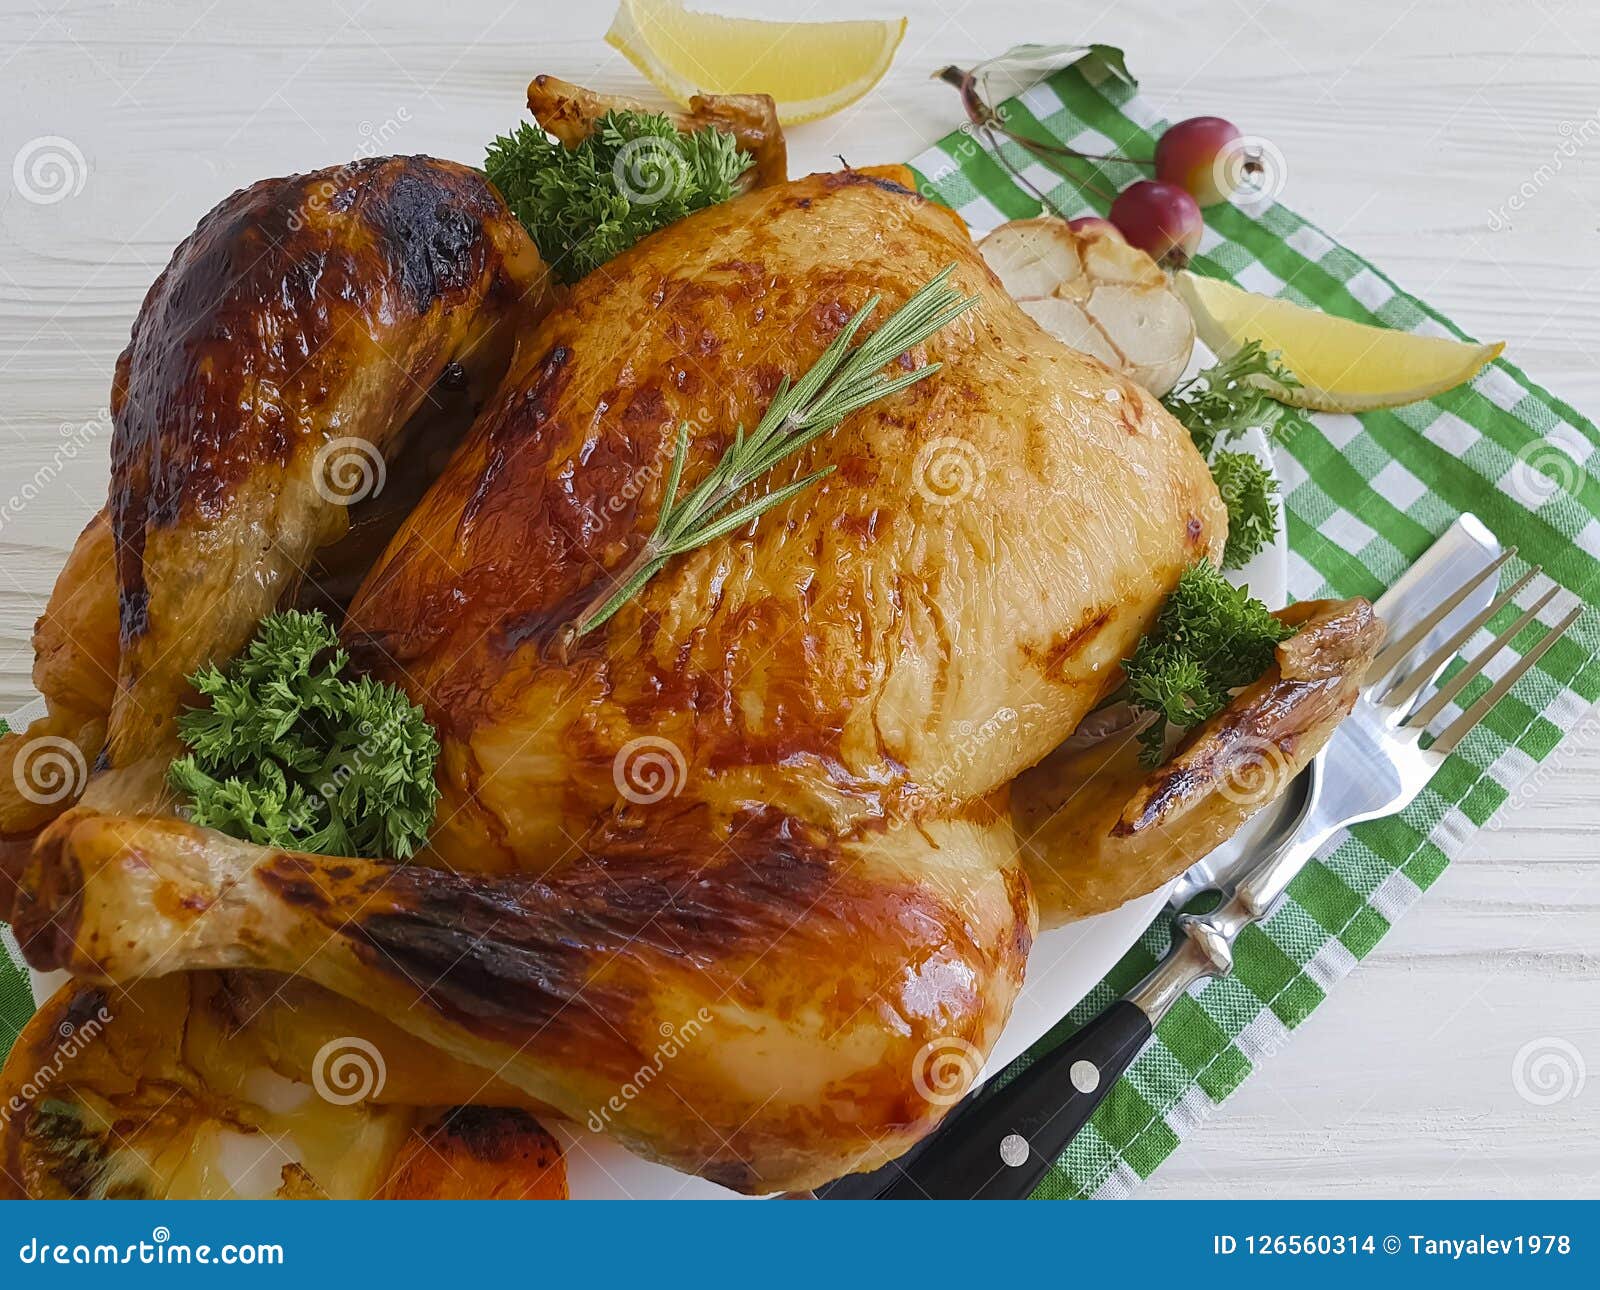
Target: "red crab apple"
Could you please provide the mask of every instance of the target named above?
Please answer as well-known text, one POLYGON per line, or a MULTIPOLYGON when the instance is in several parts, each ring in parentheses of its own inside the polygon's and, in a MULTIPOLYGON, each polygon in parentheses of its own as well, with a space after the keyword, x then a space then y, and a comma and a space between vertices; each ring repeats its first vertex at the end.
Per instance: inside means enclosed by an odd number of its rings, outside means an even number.
POLYGON ((1179 186, 1191 194, 1203 208, 1229 200, 1232 194, 1224 185, 1228 182, 1218 164, 1219 157, 1242 136, 1241 131, 1229 121, 1216 116, 1200 116, 1181 121, 1168 128, 1157 143, 1154 158, 1156 179, 1179 186))
POLYGON ((1192 195, 1177 185, 1157 180, 1141 180, 1131 185, 1117 196, 1110 209, 1109 218, 1128 242, 1167 267, 1183 267, 1198 248, 1203 230, 1201 210, 1192 195))

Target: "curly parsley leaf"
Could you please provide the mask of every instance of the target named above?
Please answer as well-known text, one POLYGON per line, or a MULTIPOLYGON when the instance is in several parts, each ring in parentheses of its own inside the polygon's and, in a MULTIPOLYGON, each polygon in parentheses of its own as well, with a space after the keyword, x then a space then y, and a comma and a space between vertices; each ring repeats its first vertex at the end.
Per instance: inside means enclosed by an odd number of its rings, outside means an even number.
POLYGON ((1276 353, 1264 351, 1259 342, 1250 341, 1229 358, 1207 368, 1163 397, 1162 404, 1187 428, 1198 450, 1206 457, 1229 518, 1229 536, 1223 559, 1223 568, 1240 568, 1271 541, 1278 529, 1279 517, 1275 500, 1276 487, 1267 470, 1249 454, 1224 450, 1253 427, 1260 427, 1274 442, 1285 443, 1299 424, 1294 409, 1272 397, 1272 388, 1295 388, 1300 382, 1279 362, 1276 353))
POLYGON ((1134 708, 1155 714, 1159 718, 1141 732, 1142 759, 1148 766, 1161 763, 1168 724, 1190 729, 1224 709, 1233 690, 1256 681, 1273 661, 1275 646, 1295 633, 1243 588, 1234 588, 1212 564, 1202 561, 1184 571, 1149 632, 1141 639, 1132 657, 1123 661, 1127 696, 1134 708))
POLYGON ((269 615, 246 650, 224 668, 205 666, 189 679, 210 705, 189 710, 178 718, 179 735, 189 752, 169 766, 169 781, 188 801, 194 822, 261 845, 330 854, 405 859, 426 839, 440 796, 433 775, 439 748, 430 724, 399 689, 371 678, 345 676, 349 660, 323 614, 292 612, 269 615))
POLYGON ((1277 485, 1269 470, 1253 455, 1246 452, 1220 451, 1210 461, 1211 474, 1229 514, 1228 535, 1222 559, 1224 569, 1241 568, 1271 542, 1278 529, 1277 485))
POLYGON ((1250 341, 1228 358, 1210 366, 1162 397, 1162 405, 1187 427, 1200 453, 1209 458, 1214 449, 1227 446, 1255 426, 1276 442, 1285 442, 1299 423, 1294 409, 1273 397, 1272 388, 1294 389, 1301 383, 1279 360, 1278 353, 1264 350, 1258 341, 1250 341))
POLYGON ((692 134, 681 134, 667 115, 626 110, 609 112, 599 119, 592 134, 572 150, 549 138, 536 126, 524 123, 509 135, 497 137, 487 148, 484 170, 532 237, 542 256, 563 281, 574 282, 646 236, 696 210, 730 199, 738 180, 754 162, 732 137, 708 126, 692 134))

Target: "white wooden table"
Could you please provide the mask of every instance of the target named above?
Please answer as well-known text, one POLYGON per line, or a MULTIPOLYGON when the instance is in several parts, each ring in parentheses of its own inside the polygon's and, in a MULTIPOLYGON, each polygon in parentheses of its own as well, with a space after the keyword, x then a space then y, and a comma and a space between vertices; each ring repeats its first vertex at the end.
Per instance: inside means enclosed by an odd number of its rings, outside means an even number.
MULTIPOLYGON (((108 433, 101 422, 112 370, 143 293, 195 220, 228 192, 260 177, 339 163, 370 147, 479 161, 484 142, 519 118, 526 79, 542 70, 602 88, 648 93, 630 66, 601 42, 610 7, 539 0, 212 0, 0 0, 0 162, 43 135, 69 139, 86 163, 59 202, 29 203, 0 167, 0 504, 37 478, 32 498, 0 513, 0 709, 27 693, 28 633, 76 531, 104 497, 108 433)), ((1588 0, 1452 0, 1261 3, 1257 0, 1125 0, 1105 8, 995 0, 717 0, 723 12, 803 18, 910 12, 911 26, 888 79, 860 105, 791 133, 794 170, 908 158, 959 120, 951 90, 928 80, 930 70, 1027 41, 1108 41, 1124 47, 1151 100, 1170 118, 1214 111, 1278 143, 1292 167, 1286 199, 1481 338, 1505 338, 1512 359, 1592 417, 1600 412, 1600 11, 1588 0), (1579 145, 1553 166, 1563 139, 1579 145)), ((1600 1195, 1600 800, 1600 722, 1593 722, 1528 799, 1513 805, 1279 1055, 1159 1171, 1145 1195, 1600 1195), (1576 1046, 1594 1077, 1586 1090, 1553 1106, 1530 1105, 1512 1086, 1512 1060, 1525 1042, 1554 1037, 1576 1046)))

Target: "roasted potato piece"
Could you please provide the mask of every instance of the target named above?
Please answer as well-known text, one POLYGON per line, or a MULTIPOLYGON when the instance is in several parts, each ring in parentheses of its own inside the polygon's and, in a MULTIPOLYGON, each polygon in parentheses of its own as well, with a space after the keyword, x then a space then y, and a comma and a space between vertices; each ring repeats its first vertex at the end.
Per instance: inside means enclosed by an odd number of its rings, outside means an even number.
POLYGON ((380 1197, 390 1199, 567 1199, 568 1191, 562 1152, 556 1140, 525 1111, 464 1105, 448 1109, 415 1129, 397 1157, 380 1197))
POLYGON ((149 977, 124 990, 75 982, 67 984, 30 1019, 0 1074, 0 1198, 317 1198, 534 1196, 565 1197, 565 1175, 558 1146, 526 1111, 405 1105, 424 1095, 426 1069, 438 1072, 433 1088, 470 1093, 500 1088, 485 1071, 471 1074, 372 1017, 368 1034, 330 1039, 318 1053, 366 1054, 373 1064, 343 1070, 360 1081, 353 1085, 327 1060, 313 1060, 310 1073, 293 1079, 303 1047, 320 1042, 337 1010, 346 1023, 361 1012, 309 986, 285 981, 286 998, 261 990, 266 979, 232 972, 149 977))

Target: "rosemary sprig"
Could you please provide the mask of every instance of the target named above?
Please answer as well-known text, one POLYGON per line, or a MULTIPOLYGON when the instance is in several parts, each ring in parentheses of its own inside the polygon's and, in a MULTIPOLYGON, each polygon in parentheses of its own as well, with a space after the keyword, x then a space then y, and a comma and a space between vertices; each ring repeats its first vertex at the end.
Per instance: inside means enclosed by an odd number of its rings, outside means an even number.
POLYGON ((688 421, 680 424, 656 527, 642 548, 582 611, 559 631, 553 644, 562 658, 575 640, 605 623, 673 558, 740 528, 832 472, 831 464, 730 510, 726 509, 742 490, 865 406, 899 392, 940 370, 937 362, 891 376, 880 370, 977 303, 977 296, 965 297, 947 284, 955 269, 952 264, 923 286, 858 345, 854 339, 882 301, 875 293, 851 318, 799 382, 785 377, 753 433, 747 435, 740 425, 731 444, 703 480, 681 500, 678 493, 690 446, 688 421))

